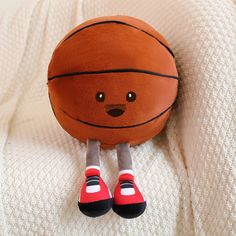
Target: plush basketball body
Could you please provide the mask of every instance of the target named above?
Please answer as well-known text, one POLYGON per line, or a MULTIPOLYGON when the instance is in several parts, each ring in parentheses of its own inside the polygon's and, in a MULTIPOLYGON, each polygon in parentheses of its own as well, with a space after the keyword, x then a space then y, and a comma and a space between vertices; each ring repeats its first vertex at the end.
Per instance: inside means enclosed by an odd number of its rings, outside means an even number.
POLYGON ((135 145, 143 142, 158 134, 164 128, 177 94, 178 76, 173 55, 165 39, 152 27, 142 21, 132 17, 122 16, 112 16, 110 17, 102 17, 90 20, 78 26, 66 35, 58 45, 53 54, 48 71, 48 85, 50 101, 56 118, 64 129, 75 138, 83 142, 89 139, 99 140, 103 148, 113 148, 116 144, 125 142, 135 145))

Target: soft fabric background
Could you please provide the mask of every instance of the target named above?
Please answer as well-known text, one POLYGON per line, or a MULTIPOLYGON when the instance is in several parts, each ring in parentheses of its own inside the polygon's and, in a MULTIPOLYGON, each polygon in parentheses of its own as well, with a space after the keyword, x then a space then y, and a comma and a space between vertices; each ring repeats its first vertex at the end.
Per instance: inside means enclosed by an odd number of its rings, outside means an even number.
MULTIPOLYGON (((1 17, 0 28, 0 174, 0 235, 149 235, 236 235, 236 176, 235 127, 236 91, 235 87, 236 75, 236 10, 235 1, 229 0, 148 0, 126 0, 122 1, 106 0, 50 0, 33 0, 13 13, 1 17), (137 184, 143 192, 148 204, 146 212, 139 218, 131 220, 122 219, 111 211, 103 217, 95 219, 88 218, 81 214, 77 208, 77 199, 84 176, 86 146, 71 137, 61 128, 52 114, 47 95, 47 66, 53 50, 57 43, 66 32, 82 21, 95 16, 125 14, 139 17, 152 25, 166 37, 175 54, 181 80, 178 100, 167 128, 161 135, 142 145, 132 148, 133 161, 137 184)), ((101 151, 103 177, 113 191, 117 179, 117 163, 115 151, 101 151)))

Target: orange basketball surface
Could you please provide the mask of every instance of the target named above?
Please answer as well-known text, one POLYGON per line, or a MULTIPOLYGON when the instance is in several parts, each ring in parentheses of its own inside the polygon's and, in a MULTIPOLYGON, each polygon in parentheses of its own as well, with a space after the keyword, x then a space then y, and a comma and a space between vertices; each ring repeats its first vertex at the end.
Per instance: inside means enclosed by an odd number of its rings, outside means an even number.
POLYGON ((116 144, 127 142, 132 146, 143 142, 158 134, 164 128, 177 95, 178 83, 178 75, 173 55, 165 39, 153 28, 139 19, 126 16, 111 16, 109 17, 102 17, 90 20, 76 27, 63 38, 54 51, 48 69, 48 87, 50 100, 55 116, 62 127, 75 138, 83 142, 89 139, 99 140, 103 148, 113 148, 116 144))

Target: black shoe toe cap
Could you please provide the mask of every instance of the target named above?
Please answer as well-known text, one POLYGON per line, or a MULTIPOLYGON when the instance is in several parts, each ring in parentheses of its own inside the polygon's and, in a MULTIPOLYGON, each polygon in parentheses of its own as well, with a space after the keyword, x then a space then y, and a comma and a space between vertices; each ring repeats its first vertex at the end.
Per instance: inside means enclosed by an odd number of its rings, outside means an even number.
POLYGON ((142 202, 142 203, 129 204, 123 205, 119 205, 113 204, 113 211, 119 215, 120 216, 124 218, 131 219, 131 218, 135 218, 141 215, 145 210, 146 206, 146 202, 142 202))
POLYGON ((111 197, 110 199, 106 199, 104 200, 87 203, 82 203, 78 202, 78 205, 81 212, 87 216, 92 217, 97 217, 103 215, 108 212, 111 208, 113 203, 113 199, 111 197))

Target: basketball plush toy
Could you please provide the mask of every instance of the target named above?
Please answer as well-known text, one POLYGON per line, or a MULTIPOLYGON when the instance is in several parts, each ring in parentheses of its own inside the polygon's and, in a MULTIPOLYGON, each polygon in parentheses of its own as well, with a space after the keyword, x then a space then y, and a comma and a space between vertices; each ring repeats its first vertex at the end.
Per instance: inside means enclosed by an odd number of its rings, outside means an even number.
POLYGON ((76 27, 63 38, 56 48, 52 56, 48 71, 48 85, 50 102, 56 117, 61 126, 72 136, 82 142, 87 143, 85 181, 82 187, 78 204, 81 211, 86 215, 92 217, 103 215, 112 208, 120 216, 126 218, 133 218, 142 214, 146 207, 146 203, 140 191, 135 183, 130 152, 130 146, 142 143, 156 135, 164 128, 177 94, 178 76, 173 54, 164 38, 153 28, 139 19, 126 16, 111 16, 109 17, 102 17, 90 20, 76 27), (101 176, 99 164, 99 156, 100 148, 116 148, 119 170, 118 180, 113 197, 101 176))

